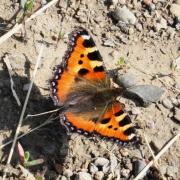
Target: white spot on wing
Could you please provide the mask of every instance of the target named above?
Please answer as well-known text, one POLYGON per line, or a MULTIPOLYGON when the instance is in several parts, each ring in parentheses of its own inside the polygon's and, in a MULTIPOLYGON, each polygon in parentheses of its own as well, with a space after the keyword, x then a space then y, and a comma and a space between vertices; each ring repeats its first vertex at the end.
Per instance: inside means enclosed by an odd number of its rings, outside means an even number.
POLYGON ((129 141, 130 140, 136 136, 135 134, 132 134, 128 136, 129 141))
POLYGON ((83 39, 89 40, 90 38, 90 36, 88 35, 82 35, 83 39))

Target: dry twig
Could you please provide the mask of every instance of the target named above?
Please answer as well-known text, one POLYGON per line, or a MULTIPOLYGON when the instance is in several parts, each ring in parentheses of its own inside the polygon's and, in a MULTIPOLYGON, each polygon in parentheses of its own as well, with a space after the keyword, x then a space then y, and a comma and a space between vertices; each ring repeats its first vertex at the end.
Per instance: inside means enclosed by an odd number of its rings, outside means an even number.
POLYGON ((150 161, 144 169, 136 176, 134 180, 138 180, 141 179, 151 166, 153 165, 155 159, 156 162, 168 149, 169 149, 176 140, 180 137, 180 133, 179 133, 171 139, 164 147, 154 158, 154 159, 150 161))
POLYGON ((14 82, 12 78, 13 73, 11 65, 9 60, 8 55, 5 55, 4 59, 3 59, 5 64, 6 64, 8 71, 10 79, 11 86, 11 90, 14 97, 19 107, 20 105, 21 107, 21 103, 16 92, 14 88, 14 82))
MULTIPOLYGON (((2 36, 0 38, 0 44, 1 44, 9 38, 19 30, 23 27, 23 24, 15 24, 13 28, 8 32, 2 36)), ((38 10, 27 19, 26 18, 25 23, 29 22, 30 21, 39 15, 54 4, 59 0, 53 0, 51 1, 44 6, 40 9, 38 10)))

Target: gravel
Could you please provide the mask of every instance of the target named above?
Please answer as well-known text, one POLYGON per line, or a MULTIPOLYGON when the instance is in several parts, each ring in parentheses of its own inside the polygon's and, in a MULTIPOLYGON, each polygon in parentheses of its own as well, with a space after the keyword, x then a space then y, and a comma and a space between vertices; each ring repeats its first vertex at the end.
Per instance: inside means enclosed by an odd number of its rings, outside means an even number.
POLYGON ((63 173, 64 176, 68 178, 72 176, 73 174, 73 172, 69 169, 65 169, 63 173))
POLYGON ((90 173, 93 174, 97 172, 98 171, 98 167, 92 163, 90 163, 89 168, 90 173))
POLYGON ((118 8, 112 13, 114 20, 119 21, 121 21, 127 24, 135 24, 136 22, 136 18, 134 14, 125 6, 121 7, 123 8, 118 8))
POLYGON ((137 84, 137 80, 135 75, 131 73, 129 73, 123 74, 123 75, 118 72, 118 76, 116 81, 119 85, 124 87, 127 88, 134 86, 137 84))
POLYGON ((175 106, 175 111, 174 116, 175 120, 179 122, 180 124, 180 109, 176 107, 175 106))
POLYGON ((96 180, 102 180, 104 176, 104 173, 101 171, 99 171, 95 173, 94 178, 96 180))
POLYGON ((75 180, 93 180, 91 175, 89 173, 85 172, 80 172, 76 175, 75 180))
POLYGON ((166 98, 162 100, 162 103, 164 107, 168 109, 172 109, 173 107, 173 105, 170 99, 168 98, 166 98))
POLYGON ((105 158, 101 157, 100 157, 96 159, 94 163, 95 166, 100 166, 101 167, 106 165, 109 164, 109 160, 105 158))
POLYGON ((175 16, 176 17, 180 17, 180 5, 176 4, 172 4, 170 8, 170 10, 171 14, 175 16))

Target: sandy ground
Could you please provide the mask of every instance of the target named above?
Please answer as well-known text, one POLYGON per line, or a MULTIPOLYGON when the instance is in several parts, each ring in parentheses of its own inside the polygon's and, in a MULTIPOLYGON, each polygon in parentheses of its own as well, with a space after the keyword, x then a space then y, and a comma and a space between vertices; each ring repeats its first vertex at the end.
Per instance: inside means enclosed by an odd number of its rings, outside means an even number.
MULTIPOLYGON (((24 89, 29 82, 34 69, 40 46, 41 40, 45 41, 47 45, 43 52, 42 62, 39 68, 27 107, 26 114, 36 114, 51 110, 56 109, 50 97, 49 85, 48 80, 53 76, 53 68, 60 63, 66 49, 68 38, 68 34, 77 26, 85 27, 89 31, 96 43, 103 57, 107 69, 112 69, 116 67, 117 60, 122 57, 128 62, 126 67, 120 72, 124 73, 129 72, 134 74, 138 80, 138 84, 149 84, 157 86, 161 88, 165 91, 161 100, 145 108, 137 105, 132 100, 121 98, 126 105, 126 109, 140 126, 140 133, 142 137, 142 144, 130 147, 122 147, 115 143, 95 136, 87 137, 74 133, 67 136, 65 130, 60 125, 59 120, 36 131, 26 136, 20 140, 24 148, 32 154, 32 159, 43 157, 45 161, 44 165, 40 165, 29 169, 35 175, 46 167, 46 171, 45 175, 46 179, 56 179, 59 175, 59 179, 70 179, 66 173, 67 169, 72 173, 71 178, 81 179, 78 175, 80 171, 89 173, 93 179, 97 179, 97 172, 93 174, 89 169, 91 163, 100 156, 110 160, 112 155, 118 159, 118 170, 121 178, 126 179, 135 177, 132 173, 134 170, 133 162, 137 159, 144 159, 148 162, 152 156, 145 142, 143 134, 145 135, 152 146, 153 152, 156 154, 173 136, 179 132, 179 123, 173 119, 175 105, 169 108, 165 107, 162 103, 163 99, 174 99, 180 102, 180 71, 171 69, 171 62, 179 56, 180 39, 178 30, 175 30, 175 36, 171 38, 166 37, 166 30, 162 30, 162 33, 155 33, 156 37, 150 37, 150 33, 149 29, 144 27, 140 32, 133 27, 133 32, 127 34, 122 32, 114 23, 108 14, 117 6, 123 6, 118 4, 113 5, 108 9, 106 5, 101 1, 78 1, 77 4, 71 2, 69 6, 66 10, 57 5, 51 7, 42 14, 30 22, 24 25, 25 36, 21 38, 20 31, 0 45, 0 136, 0 145, 11 139, 16 129, 22 106, 18 106, 11 92, 9 75, 6 67, 3 62, 3 58, 7 53, 14 72, 13 77, 15 85, 15 89, 22 104, 23 104, 27 90, 24 89), (112 47, 108 47, 103 44, 107 39, 114 43, 112 47), (163 77, 152 79, 152 76, 162 73, 163 77), (132 112, 135 109, 139 111, 138 115, 135 117, 132 112), (55 40, 61 31, 62 37, 59 41, 55 40), (130 166, 126 166, 129 162, 130 166), (122 42, 122 37, 125 42, 122 42), (127 175, 122 173, 127 172, 127 175)), ((157 179, 163 176, 168 179, 178 179, 180 176, 180 146, 177 141, 158 161, 157 171, 162 173, 158 176, 154 176, 154 169, 147 175, 147 179, 157 179)), ((19 7, 17 2, 13 7, 13 2, 2 0, 0 3, 0 22, 10 19, 19 7)), ((49 115, 30 118, 24 121, 21 133, 27 132, 28 128, 32 128, 44 122, 48 119, 49 115)), ((10 145, 0 151, 0 158, 2 165, 6 162, 10 145)), ((103 179, 119 179, 111 172, 103 172, 103 179)), ((18 163, 18 159, 16 153, 14 153, 12 164, 16 169, 18 163)), ((135 8, 128 0, 127 5, 134 12, 144 10, 135 8)), ((12 174, 9 176, 19 179, 19 177, 12 174)), ((54 117, 59 116, 54 113, 54 117)), ((2 175, 0 168, 0 176, 2 175)))

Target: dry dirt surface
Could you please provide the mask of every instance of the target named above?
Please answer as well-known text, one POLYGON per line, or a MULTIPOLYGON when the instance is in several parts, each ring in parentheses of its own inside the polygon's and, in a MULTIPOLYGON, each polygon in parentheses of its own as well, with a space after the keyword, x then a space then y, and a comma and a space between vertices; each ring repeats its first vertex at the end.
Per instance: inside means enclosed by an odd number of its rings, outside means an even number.
MULTIPOLYGON (((10 76, 3 58, 8 57, 12 68, 12 78, 14 82, 14 88, 22 105, 25 99, 42 41, 46 44, 28 103, 25 115, 41 113, 56 109, 50 96, 49 81, 53 75, 53 68, 60 63, 66 49, 68 41, 68 35, 77 27, 84 27, 92 36, 102 56, 107 69, 111 70, 122 66, 119 60, 124 59, 126 63, 119 71, 119 76, 129 73, 136 79, 136 83, 153 85, 161 88, 164 92, 161 98, 156 102, 144 107, 130 99, 121 97, 120 101, 125 103, 125 108, 134 123, 138 124, 137 132, 141 138, 141 143, 134 145, 123 146, 118 143, 93 135, 86 137, 76 133, 67 133, 66 128, 60 124, 58 112, 34 117, 26 118, 23 122, 20 132, 22 134, 44 123, 50 118, 56 120, 38 129, 18 140, 24 149, 30 153, 30 160, 42 158, 44 162, 38 165, 24 168, 30 173, 25 178, 25 172, 18 166, 21 162, 15 147, 15 149, 9 170, 6 179, 27 179, 30 174, 37 179, 57 179, 66 180, 70 179, 83 180, 89 180, 134 179, 140 171, 152 158, 152 153, 156 155, 170 139, 180 132, 180 63, 178 58, 180 54, 180 0, 174 0, 105 0, 80 0, 76 1, 70 0, 59 1, 29 22, 24 22, 29 16, 28 14, 21 20, 20 15, 23 11, 18 0, 0 0, 0 36, 2 37, 18 22, 23 24, 23 28, 0 44, 0 145, 4 144, 13 138, 23 106, 18 106, 11 90, 10 76), (150 144, 151 152, 144 137, 150 144)), ((180 144, 178 139, 145 174, 144 179, 160 179, 177 180, 180 176, 180 144)), ((8 145, 0 149, 0 180, 3 175, 3 171, 5 167, 11 145, 8 145)), ((34 2, 33 13, 51 1, 39 0, 34 2)))

